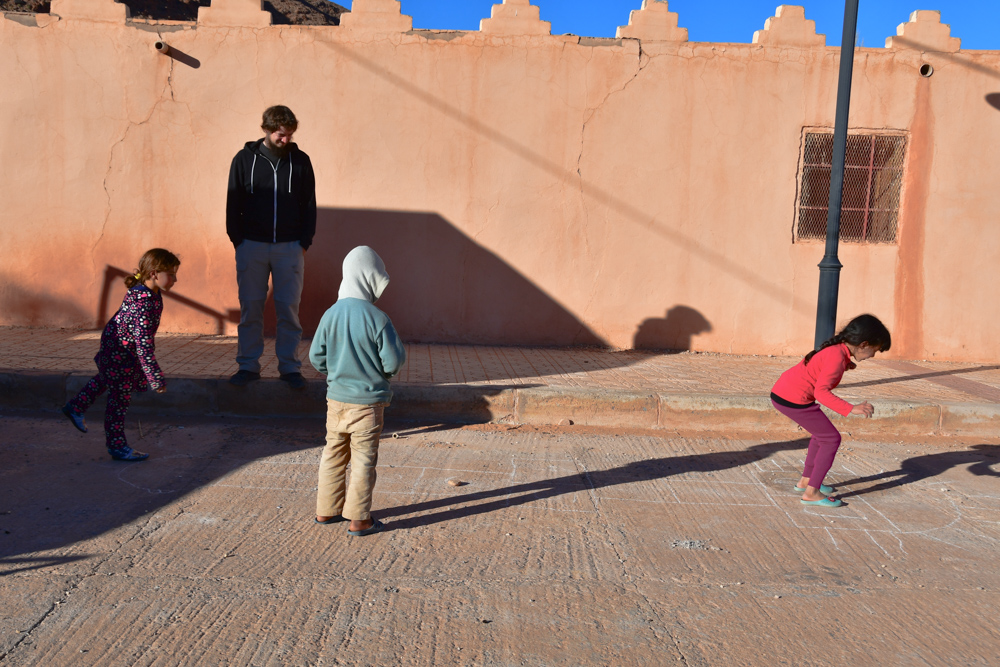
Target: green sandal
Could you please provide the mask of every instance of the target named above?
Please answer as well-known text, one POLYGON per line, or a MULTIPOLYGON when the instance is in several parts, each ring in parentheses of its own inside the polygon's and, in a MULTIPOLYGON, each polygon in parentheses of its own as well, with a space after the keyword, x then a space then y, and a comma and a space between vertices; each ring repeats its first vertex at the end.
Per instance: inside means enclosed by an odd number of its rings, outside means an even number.
MULTIPOLYGON (((831 494, 834 490, 834 488, 826 485, 821 485, 819 490, 825 495, 831 494)), ((795 486, 794 485, 793 490, 798 493, 804 493, 806 490, 806 488, 795 486)))
POLYGON ((804 505, 811 505, 827 507, 839 507, 843 504, 841 500, 832 497, 828 497, 823 499, 815 501, 800 500, 800 503, 804 505))

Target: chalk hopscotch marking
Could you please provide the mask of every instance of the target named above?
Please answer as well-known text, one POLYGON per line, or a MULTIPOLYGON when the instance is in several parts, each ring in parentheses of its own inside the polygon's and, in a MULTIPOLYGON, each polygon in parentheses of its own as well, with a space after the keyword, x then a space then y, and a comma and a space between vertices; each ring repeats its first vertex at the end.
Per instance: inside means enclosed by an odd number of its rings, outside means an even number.
MULTIPOLYGON (((529 460, 537 467, 546 466, 549 473, 580 474, 583 479, 579 485, 571 483, 553 485, 546 490, 560 489, 564 493, 587 492, 594 509, 571 509, 540 504, 535 509, 563 513, 601 513, 601 501, 629 502, 650 505, 713 506, 759 508, 774 508, 784 515, 789 525, 800 530, 823 530, 834 548, 843 552, 836 533, 864 532, 885 556, 892 557, 877 536, 889 536, 897 544, 891 548, 907 555, 904 537, 921 536, 966 551, 959 540, 950 540, 941 534, 950 531, 995 544, 999 540, 975 530, 976 524, 1000 525, 1000 519, 995 521, 982 517, 966 517, 961 508, 954 500, 943 510, 952 515, 950 521, 938 526, 905 531, 885 512, 861 496, 852 499, 856 514, 827 512, 811 507, 792 512, 794 494, 779 494, 761 479, 761 475, 790 472, 800 464, 779 461, 777 457, 751 462, 738 468, 750 481, 738 480, 720 482, 729 487, 756 487, 762 496, 759 503, 742 500, 747 494, 735 493, 733 500, 704 501, 682 500, 677 491, 684 487, 689 491, 700 486, 717 496, 718 479, 709 482, 700 480, 697 473, 661 477, 642 481, 654 485, 662 494, 661 499, 633 498, 623 494, 606 495, 601 492, 608 487, 595 485, 591 472, 584 461, 568 457, 556 459, 529 460), (839 523, 848 525, 826 526, 804 525, 800 520, 803 515, 837 519, 839 523), (869 525, 875 517, 887 527, 881 528, 869 525), (959 528, 963 521, 972 525, 972 531, 959 528)), ((396 497, 412 496, 418 487, 435 478, 459 474, 474 475, 483 481, 492 478, 494 484, 506 481, 515 486, 520 469, 518 457, 510 457, 508 470, 488 470, 451 467, 396 465, 384 468, 384 473, 418 473, 412 478, 413 491, 383 491, 379 493, 396 497)), ((284 473, 259 470, 263 467, 316 466, 315 462, 269 460, 254 461, 247 468, 237 464, 210 487, 301 493, 315 493, 315 485, 293 487, 241 484, 234 478, 244 473, 260 477, 285 477, 284 473)), ((116 477, 124 483, 151 494, 177 493, 182 489, 153 489, 134 483, 125 477, 129 470, 121 470, 116 477)), ((925 494, 934 492, 941 482, 922 480, 910 486, 925 494)), ((858 477, 861 473, 846 465, 841 465, 833 472, 858 477)), ((512 492, 502 495, 509 507, 513 499, 522 499, 526 497, 512 492)), ((975 505, 966 508, 980 512, 995 512, 997 508, 975 505)), ((424 495, 436 498, 445 498, 452 494, 426 491, 424 495)), ((974 496, 987 503, 1000 497, 992 495, 974 496)), ((546 477, 534 481, 544 484, 546 477)))

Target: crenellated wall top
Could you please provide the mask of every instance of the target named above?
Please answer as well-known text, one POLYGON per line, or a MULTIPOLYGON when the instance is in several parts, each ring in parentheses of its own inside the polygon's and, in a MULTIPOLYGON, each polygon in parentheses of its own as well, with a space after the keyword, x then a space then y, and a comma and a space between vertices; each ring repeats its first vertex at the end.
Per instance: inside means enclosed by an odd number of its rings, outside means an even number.
MULTIPOLYGON (((413 31, 413 18, 403 13, 404 0, 352 0, 351 11, 341 14, 341 25, 328 27, 345 31, 378 35, 435 32, 431 31, 413 31)), ((616 40, 631 39, 652 42, 679 43, 688 42, 688 29, 679 26, 679 14, 669 11, 668 0, 634 0, 642 6, 630 12, 627 24, 617 27, 616 40)), ((764 47, 823 48, 826 44, 825 35, 816 33, 815 21, 807 19, 803 6, 780 5, 772 17, 766 19, 763 29, 754 32, 751 43, 764 47)), ((479 33, 491 36, 551 37, 551 23, 542 19, 544 0, 503 0, 492 7, 491 16, 481 20, 479 33)), ((950 35, 950 25, 941 23, 940 11, 920 10, 912 13, 908 21, 898 26, 896 35, 886 38, 886 48, 953 53, 960 50, 961 40, 950 35)), ((271 14, 263 8, 263 0, 211 0, 211 5, 198 8, 197 25, 209 27, 237 27, 266 28, 272 25, 271 14)), ((128 4, 111 0, 51 0, 50 14, 62 20, 124 23, 130 19, 128 4)))
POLYGON ((950 26, 941 23, 940 11, 919 10, 912 13, 908 22, 899 25, 897 29, 897 36, 886 38, 886 48, 893 49, 902 49, 909 48, 924 51, 949 52, 956 52, 960 50, 961 39, 950 36, 950 26))
POLYGON ((752 43, 773 46, 791 46, 804 47, 825 46, 825 35, 816 33, 814 21, 805 19, 805 12, 803 6, 783 5, 777 8, 775 16, 767 19, 763 30, 756 31, 753 36, 752 43))

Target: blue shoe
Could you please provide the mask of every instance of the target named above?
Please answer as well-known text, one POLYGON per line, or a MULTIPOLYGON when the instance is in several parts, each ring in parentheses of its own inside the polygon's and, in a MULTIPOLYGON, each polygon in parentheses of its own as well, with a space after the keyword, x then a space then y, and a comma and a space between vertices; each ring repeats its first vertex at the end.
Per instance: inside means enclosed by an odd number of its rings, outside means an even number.
POLYGON ((136 451, 130 447, 126 447, 122 449, 108 450, 110 455, 115 460, 131 462, 135 462, 142 461, 148 458, 149 454, 136 451))
POLYGON ((800 500, 800 503, 806 505, 811 505, 827 507, 839 507, 843 504, 841 500, 832 497, 828 497, 820 500, 812 501, 800 500))
MULTIPOLYGON (((830 495, 834 491, 833 487, 825 485, 821 485, 820 490, 824 495, 830 495)), ((804 493, 806 490, 806 488, 795 486, 793 488, 795 492, 800 493, 804 493)))
POLYGON ((79 431, 86 433, 88 430, 83 414, 74 409, 70 403, 68 403, 62 407, 63 414, 68 418, 79 431))

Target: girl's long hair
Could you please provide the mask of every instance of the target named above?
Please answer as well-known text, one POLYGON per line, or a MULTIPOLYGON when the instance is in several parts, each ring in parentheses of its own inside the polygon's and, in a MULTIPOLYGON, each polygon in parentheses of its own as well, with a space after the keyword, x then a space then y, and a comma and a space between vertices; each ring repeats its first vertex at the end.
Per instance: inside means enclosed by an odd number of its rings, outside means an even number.
POLYGON ((856 346, 866 343, 872 346, 878 346, 880 351, 888 351, 891 346, 891 336, 889 331, 879 319, 869 314, 863 314, 854 318, 837 334, 823 343, 818 349, 814 350, 805 356, 804 361, 806 365, 816 353, 825 348, 842 343, 847 343, 856 346))
POLYGON ((138 284, 142 284, 154 274, 160 271, 176 272, 180 264, 179 258, 169 251, 161 248, 153 248, 144 253, 139 262, 139 266, 134 270, 132 275, 128 276, 124 279, 125 284, 129 289, 138 284))

